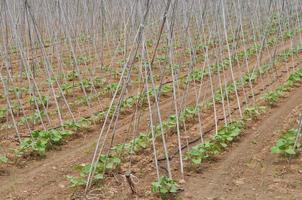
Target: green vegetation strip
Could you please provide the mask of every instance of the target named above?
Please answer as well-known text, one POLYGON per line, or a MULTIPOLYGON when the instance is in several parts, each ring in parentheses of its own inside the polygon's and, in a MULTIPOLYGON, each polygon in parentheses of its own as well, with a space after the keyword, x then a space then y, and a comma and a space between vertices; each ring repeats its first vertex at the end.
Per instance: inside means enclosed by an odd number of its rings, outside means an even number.
MULTIPOLYGON (((159 124, 152 129, 142 133, 137 137, 132 140, 128 143, 120 144, 112 147, 108 155, 101 155, 106 162, 99 160, 100 166, 96 167, 95 181, 97 181, 104 178, 104 174, 118 168, 120 165, 124 156, 139 152, 149 147, 152 142, 152 130, 155 138, 159 137, 161 134, 161 125, 159 124), (109 163, 109 167, 105 166, 109 163)), ((216 150, 211 153, 215 153, 216 154, 228 145, 229 142, 234 140, 238 135, 243 127, 243 123, 238 121, 228 125, 223 129, 225 130, 220 130, 218 134, 215 139, 215 146, 211 143, 206 143, 206 146, 202 148, 212 148, 216 150)), ((261 67, 253 72, 247 73, 242 80, 235 81, 236 86, 244 86, 248 84, 250 79, 254 82, 262 74, 266 73, 272 65, 262 65, 261 67)), ((92 166, 89 164, 82 164, 76 168, 80 171, 80 177, 67 176, 72 186, 77 186, 85 184, 86 178, 89 173, 92 166)), ((193 119, 204 105, 211 105, 211 100, 203 104, 196 106, 187 106, 179 115, 179 120, 182 122, 187 122, 193 119)), ((176 128, 176 115, 172 114, 166 119, 162 121, 162 125, 163 133, 166 134, 176 128)), ((247 117, 252 118, 258 113, 261 113, 263 109, 262 107, 253 107, 245 111, 247 117)), ((234 84, 230 84, 226 87, 226 91, 222 94, 231 94, 235 92, 234 84)), ((221 102, 222 98, 221 91, 217 90, 215 94, 215 102, 221 102)), ((204 158, 209 156, 202 156, 198 159, 204 160, 204 158)), ((299 51, 295 50, 294 52, 298 52, 302 49, 298 47, 299 51)), ((196 149, 200 149, 201 147, 196 147, 196 149)), ((198 158, 194 161, 197 162, 198 158)), ((292 50, 286 50, 287 52, 292 50)), ((185 158, 189 160, 189 157, 185 158)), ((283 59, 278 59, 283 61, 283 59)))
POLYGON ((271 149, 272 153, 280 154, 283 156, 288 157, 296 155, 298 152, 299 150, 300 152, 301 145, 299 141, 296 142, 297 136, 298 138, 299 133, 297 129, 289 129, 278 139, 276 143, 271 149))
MULTIPOLYGON (((230 59, 226 57, 221 63, 211 64, 208 68, 204 69, 199 69, 195 70, 190 74, 188 78, 182 76, 182 84, 187 84, 193 81, 200 81, 211 73, 216 73, 224 69, 227 69, 230 65, 230 63, 234 64, 257 53, 261 49, 261 45, 256 44, 245 51, 240 51, 239 53, 235 53, 230 59)), ((99 93, 81 97, 76 101, 75 100, 75 105, 78 105, 87 102, 87 100, 106 94, 113 94, 116 90, 120 91, 121 87, 116 83, 111 83, 105 87, 104 91, 99 93)), ((26 122, 31 122, 35 124, 47 114, 43 111, 35 110, 32 114, 22 117, 18 123, 18 125, 25 125, 26 122)), ((301 31, 300 29, 296 29, 292 31, 285 32, 282 37, 273 37, 268 41, 266 46, 268 47, 272 46, 277 43, 282 39, 289 39, 301 31)), ((95 78, 92 80, 85 79, 81 82, 85 89, 91 88, 93 83, 95 87, 100 87, 105 84, 106 80, 99 78, 95 78)), ((36 97, 30 97, 29 101, 32 106, 36 102, 40 109, 41 108, 49 103, 48 97, 42 95, 40 98, 36 97)), ((62 89, 64 94, 69 94, 71 89, 78 87, 78 88, 82 87, 80 83, 76 84, 68 83, 62 84, 62 89)), ((287 50, 280 56, 282 59, 286 60, 290 57, 302 49, 299 46, 299 48, 287 50)), ((96 118, 102 118, 109 109, 110 108, 106 108, 105 110, 95 114, 90 117, 86 117, 86 119, 95 119, 95 121, 102 121, 96 118)), ((78 79, 79 75, 76 71, 72 71, 67 74, 67 80, 72 81, 78 79)), ((123 101, 123 104, 133 101, 133 100, 143 96, 146 97, 146 91, 145 94, 133 96, 129 97, 123 101)), ((160 92, 165 93, 172 91, 171 83, 163 86, 160 92)), ((7 113, 7 109, 2 109, 2 112, 0 112, 0 122, 4 120, 7 113)), ((244 79, 253 81, 254 77, 253 76, 249 77, 247 75, 244 79)), ((2 125, 1 129, 6 128, 4 127, 10 128, 13 126, 9 124, 7 125, 2 125)), ((234 84, 229 86, 234 88, 227 88, 226 90, 235 90, 234 84)), ((129 103, 126 108, 131 108, 135 103, 129 103)), ((17 110, 20 110, 20 106, 14 104, 14 108, 17 110)), ((18 93, 24 90, 18 88, 14 88, 18 93)), ((221 98, 218 93, 214 97, 221 98)), ((156 89, 158 93, 159 92, 158 88, 156 89)), ((115 110, 113 109, 108 112, 115 110)))
MULTIPOLYGON (((32 134, 32 138, 27 139, 22 142, 19 148, 15 150, 17 156, 23 156, 27 154, 43 156, 47 150, 56 145, 60 145, 65 138, 71 136, 76 131, 84 127, 85 128, 89 127, 92 119, 103 119, 106 112, 110 112, 112 111, 106 110, 88 119, 83 118, 76 122, 74 121, 65 123, 64 127, 72 130, 56 129, 52 129, 45 131, 34 131, 32 134)), ((121 163, 121 159, 120 156, 137 152, 148 147, 152 140, 152 131, 150 130, 129 141, 129 143, 117 145, 111 149, 111 153, 107 155, 102 155, 98 163, 95 178, 96 181, 104 178, 104 174, 109 172, 119 167, 121 163)), ((209 152, 208 153, 200 156, 202 157, 193 159, 194 151, 191 156, 187 156, 186 159, 194 160, 194 163, 202 162, 206 158, 211 157, 211 155, 215 155, 223 149, 239 135, 240 131, 243 127, 243 123, 239 121, 226 125, 223 129, 219 130, 218 134, 209 142, 202 144, 201 146, 195 147, 195 151, 209 152)), ((68 176, 68 178, 73 186, 82 185, 85 183, 85 178, 92 167, 88 164, 83 164, 78 167, 80 171, 80 178, 68 176)), ((197 106, 187 106, 180 114, 180 121, 187 121, 195 117, 202 105, 197 106)), ((261 74, 265 73, 269 68, 266 64, 259 70, 248 74, 243 78, 243 82, 239 80, 235 82, 238 86, 247 84, 250 79, 254 80, 261 74)), ((175 129, 176 125, 176 115, 170 115, 162 124, 164 132, 175 129)), ((139 97, 131 96, 123 101, 122 108, 128 108, 132 107, 139 97)), ((302 77, 296 73, 290 76, 289 81, 286 85, 287 88, 293 86, 293 82, 302 77)), ((156 137, 160 136, 160 124, 152 128, 156 137)), ((225 93, 231 94, 234 90, 234 84, 229 84, 225 93)), ((221 91, 217 91, 215 94, 215 100, 218 102, 222 100, 221 91)), ((292 51, 292 54, 287 53, 283 55, 292 55, 300 51, 301 47, 292 51)), ((172 88, 166 85, 163 91, 166 92, 170 92, 172 88)), ((158 92, 154 90, 150 92, 150 97, 158 92)), ((287 59, 291 56, 282 56, 287 59)), ((43 99, 41 104, 45 102, 43 99)))
MULTIPOLYGON (((191 148, 186 154, 185 159, 190 161, 194 165, 200 165, 202 162, 211 158, 225 150, 240 134, 242 129, 244 128, 244 121, 235 121, 228 124, 221 128, 215 136, 205 143, 199 144, 191 148)), ((297 132, 293 130, 289 130, 280 140, 277 141, 276 145, 272 148, 272 152, 276 153, 280 153, 290 155, 296 154, 296 149, 294 149, 294 142, 297 132)), ((265 99, 268 105, 272 105, 271 100, 267 100, 267 96, 273 93, 277 95, 278 98, 274 99, 273 103, 276 103, 278 99, 291 89, 295 83, 302 80, 302 67, 288 77, 286 82, 280 86, 275 90, 264 95, 264 99, 265 99)), ((262 107, 258 106, 258 108, 249 108, 244 111, 246 119, 253 119, 257 115, 261 114, 265 109, 262 107)), ((301 147, 299 143, 297 147, 301 147)))

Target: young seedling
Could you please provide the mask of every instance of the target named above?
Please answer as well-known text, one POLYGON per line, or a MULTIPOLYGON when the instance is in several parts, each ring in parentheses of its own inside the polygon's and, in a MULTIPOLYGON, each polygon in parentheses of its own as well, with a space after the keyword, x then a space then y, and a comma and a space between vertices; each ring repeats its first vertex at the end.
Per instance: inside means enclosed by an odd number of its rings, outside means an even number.
POLYGON ((35 105, 35 101, 36 102, 39 108, 43 108, 43 106, 46 107, 49 101, 49 98, 47 96, 43 95, 40 97, 32 96, 29 98, 29 102, 31 105, 35 105))
POLYGON ((0 123, 1 123, 5 122, 7 114, 7 109, 3 108, 0 108, 0 123))
POLYGON ((73 133, 72 132, 64 130, 54 129, 48 129, 50 130, 33 131, 31 135, 32 135, 32 138, 27 138, 23 140, 22 141, 18 149, 14 150, 17 157, 20 157, 28 155, 37 156, 45 156, 46 151, 51 148, 51 147, 56 145, 60 145, 63 139, 71 135, 73 133))
POLYGON ((193 166, 197 166, 204 162, 204 161, 212 158, 216 155, 223 151, 228 147, 229 143, 233 142, 239 135, 243 127, 243 123, 240 121, 236 121, 228 124, 221 128, 215 136, 205 143, 199 144, 193 147, 189 150, 187 152, 185 158, 185 160, 190 160, 193 165, 193 166))
POLYGON ((301 146, 300 142, 296 144, 296 148, 295 145, 295 141, 299 130, 291 129, 286 132, 285 133, 281 138, 277 140, 276 144, 271 148, 272 153, 280 154, 286 157, 292 156, 297 154, 298 151, 301 146))
MULTIPOLYGON (((103 155, 103 153, 97 163, 93 181, 95 183, 105 178, 104 175, 111 172, 119 167, 121 163, 121 159, 119 157, 110 155, 103 155)), ((91 164, 82 164, 76 167, 76 168, 80 173, 80 177, 68 176, 65 177, 70 181, 70 186, 73 187, 82 186, 86 184, 86 179, 89 173, 91 172, 92 168, 91 164)))
POLYGON ((176 181, 166 176, 161 176, 159 180, 152 183, 152 192, 159 195, 162 199, 168 199, 175 196, 179 190, 180 188, 176 181))
POLYGON ((244 119, 247 120, 252 120, 256 119, 259 115, 265 112, 266 108, 267 107, 261 106, 256 105, 256 106, 245 108, 244 115, 244 119))
POLYGON ((0 164, 4 164, 8 163, 9 160, 8 159, 5 155, 1 155, 3 156, 0 156, 0 164))

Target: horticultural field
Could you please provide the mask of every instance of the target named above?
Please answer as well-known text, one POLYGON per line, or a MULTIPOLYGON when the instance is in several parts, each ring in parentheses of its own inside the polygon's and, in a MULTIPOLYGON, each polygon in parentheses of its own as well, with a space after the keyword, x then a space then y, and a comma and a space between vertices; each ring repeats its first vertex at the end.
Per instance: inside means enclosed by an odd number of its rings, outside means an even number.
POLYGON ((81 200, 101 199, 126 200, 130 199, 149 200, 165 199, 186 200, 302 200, 302 145, 302 1, 298 0, 80 0, 0 0, 0 200, 81 200))

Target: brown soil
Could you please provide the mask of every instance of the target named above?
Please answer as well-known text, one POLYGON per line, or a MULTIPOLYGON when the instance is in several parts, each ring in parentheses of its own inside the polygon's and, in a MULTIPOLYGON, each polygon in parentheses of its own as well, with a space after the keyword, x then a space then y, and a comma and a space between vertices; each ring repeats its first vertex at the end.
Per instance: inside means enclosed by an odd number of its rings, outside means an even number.
POLYGON ((183 199, 194 199, 199 200, 203 199, 222 200, 227 199, 231 200, 252 199, 266 200, 275 199, 280 199, 284 200, 288 199, 297 200, 302 198, 302 194, 301 173, 302 167, 301 163, 302 159, 301 155, 296 158, 292 159, 290 166, 287 160, 271 153, 270 149, 285 129, 296 127, 296 120, 302 108, 302 86, 292 91, 279 105, 268 112, 258 121, 254 123, 250 123, 249 129, 245 131, 244 135, 238 143, 234 144, 232 148, 219 157, 217 162, 211 163, 204 167, 201 174, 197 174, 193 173, 189 174, 184 185, 185 190, 181 195, 183 199))
MULTIPOLYGON (((139 199, 149 199, 149 194, 150 186, 151 182, 155 180, 156 176, 154 166, 152 159, 152 151, 151 149, 148 151, 144 151, 144 154, 136 156, 133 159, 135 163, 135 167, 132 167, 132 172, 139 178, 140 182, 137 187, 141 195, 139 199)), ((257 84, 254 84, 254 91, 256 96, 256 100, 259 101, 264 93, 268 91, 271 91, 286 80, 286 72, 283 71, 283 67, 284 63, 280 63, 277 71, 278 79, 271 79, 272 73, 265 74, 262 81, 258 79, 257 84), (262 88, 262 83, 266 86, 264 90, 262 88)), ((203 124, 203 128, 206 134, 205 137, 212 134, 214 130, 213 121, 213 112, 209 112, 202 115, 203 124)), ((188 124, 187 134, 186 135, 189 139, 189 141, 200 137, 197 130, 197 125, 188 124)), ((170 163, 174 174, 174 178, 178 180, 181 178, 179 170, 178 153, 177 154, 170 163)), ((171 156, 177 149, 177 142, 175 134, 175 131, 173 131, 174 135, 169 134, 167 141, 169 141, 169 151, 171 156)), ((236 100, 233 96, 231 103, 233 119, 239 119, 238 112, 238 108, 236 108, 236 100)), ((222 119, 219 124, 223 124, 223 117, 222 110, 221 106, 216 108, 219 112, 217 114, 219 119, 222 119)), ((165 167, 165 161, 160 162, 161 168, 161 174, 166 174, 165 170, 163 170, 165 167)), ((123 190, 115 184, 115 186, 111 186, 119 191, 128 192, 129 188, 124 188, 123 190)), ((243 106, 244 100, 242 92, 240 92, 240 96, 241 106, 243 106)), ((114 199, 126 199, 115 194, 114 199)), ((299 59, 289 62, 290 64, 295 63, 299 59)), ((197 144, 201 140, 197 140, 193 145, 197 144)), ((164 158, 164 156, 161 152, 160 158, 164 158)), ((301 86, 296 85, 300 88, 298 91, 301 91, 301 86)), ((114 180, 111 180, 112 185, 114 185, 114 180)), ((159 145, 157 149, 161 149, 159 145)), ((295 64, 295 67, 300 66, 295 64)), ((184 170, 188 172, 188 169, 184 170)), ((111 198, 107 196, 109 200, 111 198)), ((182 134, 184 134, 183 131, 182 129, 182 134)))
MULTIPOLYGON (((43 160, 37 161, 25 162, 25 167, 21 169, 13 166, 9 170, 10 176, 0 176, 0 183, 2 184, 0 190, 0 198, 7 199, 69 199, 72 193, 72 189, 68 189, 68 183, 64 177, 65 175, 74 173, 73 166, 91 159, 91 152, 94 147, 95 138, 98 133, 98 127, 94 127, 92 134, 88 134, 83 138, 74 140, 63 146, 61 151, 54 151, 47 153, 47 158, 43 160)), ((277 112, 277 117, 273 113, 274 118, 272 124, 276 123, 272 128, 278 127, 276 125, 280 124, 277 119, 279 114, 281 115, 293 109, 293 106, 298 105, 302 98, 301 87, 300 87, 294 91, 290 93, 291 95, 288 101, 283 103, 282 107, 274 108, 274 113, 277 112)), ((127 135, 125 134, 131 121, 131 115, 123 120, 118 128, 118 134, 120 138, 116 139, 118 143, 123 141, 123 140, 127 135)), ((193 189, 206 188, 199 186, 202 184, 198 182, 195 185, 193 179, 190 178, 185 185, 185 198, 188 198, 187 194, 192 195, 198 192, 193 189)), ((161 111, 167 116, 170 112, 173 105, 170 99, 167 99, 161 103, 161 111)), ((146 175, 146 171, 152 171, 150 164, 145 166, 148 168, 141 171, 143 176, 144 173, 149 182, 150 178, 149 174, 146 175)), ((185 103, 192 104, 194 100, 194 93, 192 90, 188 97, 192 97, 185 103)), ((148 153, 144 159, 145 163, 141 162, 140 164, 144 164, 150 163, 151 154, 148 153)), ((141 129, 145 129, 147 125, 147 112, 142 120, 144 125, 141 129)), ((109 188, 108 193, 114 193, 116 197, 117 191, 110 189, 110 183, 105 186, 109 188)), ((209 88, 204 91, 207 97, 211 94, 209 88)), ((266 138, 259 138, 259 144, 262 142, 268 146, 264 139, 266 138)), ((198 179, 197 179, 205 185, 209 183, 208 179, 205 181, 198 179)), ((265 127, 270 126, 264 119, 263 122, 265 127)), ((230 157, 235 159, 238 157, 233 153, 230 157)), ((144 183, 142 186, 146 186, 145 191, 150 191, 144 183)), ((238 153, 245 153, 242 148, 238 153)), ((224 169, 229 170, 232 163, 230 162, 229 168, 223 168, 224 169)), ((236 74, 236 78, 240 77, 240 73, 236 74)), ((244 145, 246 139, 242 138, 244 145)), ((223 167, 228 164, 226 163, 221 165, 223 167)), ((251 135, 247 133, 247 139, 251 135)), ((212 172, 215 176, 215 173, 220 174, 217 172, 212 172)), ((219 161, 216 166, 220 166, 219 161)), ((218 174, 215 180, 219 178, 218 174)), ((124 199, 128 197, 119 197, 124 199)), ((264 137, 268 135, 260 135, 264 137)), ((264 60, 269 58, 268 56, 264 60)), ((264 131, 269 129, 263 129, 264 131)), ((251 149, 253 152, 255 149, 251 149)), ((259 150, 254 152, 260 152, 259 150)), ((222 156, 229 157, 227 155, 222 156)))
MULTIPOLYGON (((97 108, 101 105, 108 104, 109 101, 107 97, 100 96, 101 102, 95 99, 91 102, 91 108, 88 108, 86 104, 78 105, 71 106, 71 109, 76 117, 77 118, 81 117, 85 114, 90 114, 97 108)), ((52 99, 48 108, 47 109, 51 119, 52 125, 50 125, 44 120, 47 128, 55 127, 59 124, 58 117, 55 111, 56 107, 52 99)), ((28 94, 24 94, 20 100, 21 100, 26 115, 32 113, 32 108, 27 101, 28 94)), ((83 96, 83 93, 80 88, 78 91, 76 90, 73 91, 73 95, 66 96, 68 103, 76 101, 76 97, 83 96)), ((67 111, 65 104, 59 101, 61 109, 61 113, 64 120, 71 119, 71 115, 67 111)), ((282 44, 275 44, 277 45, 268 49, 272 50, 282 45, 283 46, 277 49, 280 51, 291 46, 291 42, 286 41, 282 44)), ((36 83, 43 83, 40 88, 48 88, 44 80, 45 78, 43 74, 44 73, 40 73, 42 76, 36 79, 36 83)), ((19 125, 19 130, 22 134, 24 132, 25 135, 28 135, 28 130, 26 126, 19 125)), ((178 56, 183 60, 188 60, 190 57, 184 59, 185 55, 184 56, 184 51, 178 50, 180 51, 178 56)), ((11 134, 16 132, 13 128, 9 130, 5 130, 5 132, 11 134)), ((37 124, 33 127, 36 129, 42 128, 42 124, 37 124)), ((22 111, 21 114, 15 117, 17 122, 23 115, 22 111)), ((243 50, 242 46, 235 50, 236 53, 243 50)), ((44 91, 43 94, 47 96, 50 95, 49 91, 44 91)), ((246 48, 251 47, 253 43, 246 44, 246 48)), ((267 56, 271 56, 271 53, 269 53, 265 50, 264 54, 270 54, 267 56)), ((82 73, 83 78, 89 78, 89 75, 84 75, 84 77, 82 73)), ((86 89, 86 92, 89 94, 90 89, 86 89)), ((15 95, 13 94, 11 98, 14 99, 15 95)), ((296 41, 299 37, 294 37, 296 41)), ((215 48, 210 50, 215 52, 215 48)), ((213 62, 217 59, 213 58, 212 62, 213 62)), ((154 74, 157 74, 157 70, 155 70, 154 74)), ((131 89, 131 93, 136 92, 131 89)), ((255 56, 252 55, 253 61, 255 56)), ((202 66, 202 62, 201 64, 197 65, 202 66)), ((56 66, 55 62, 53 66, 56 66)), ((187 72, 181 72, 185 74, 187 72)), ((119 60, 121 59, 116 59, 119 60)), ((169 81, 171 80, 166 80, 169 81)), ((97 109, 100 110, 102 109, 97 109)))

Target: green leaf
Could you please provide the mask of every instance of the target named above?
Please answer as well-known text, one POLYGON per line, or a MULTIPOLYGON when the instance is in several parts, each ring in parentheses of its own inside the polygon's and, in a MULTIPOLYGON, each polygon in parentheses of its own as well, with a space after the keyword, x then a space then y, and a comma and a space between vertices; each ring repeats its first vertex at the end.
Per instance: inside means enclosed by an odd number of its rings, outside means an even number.
POLYGON ((192 159, 193 164, 197 165, 201 164, 202 160, 201 158, 195 158, 197 159, 192 159))
POLYGON ((278 140, 276 144, 276 146, 280 147, 286 144, 286 140, 281 138, 281 139, 278 140))
POLYGON ((277 146, 273 146, 271 149, 271 152, 274 153, 280 153, 281 151, 277 146))
POLYGON ((52 134, 51 133, 50 139, 51 137, 51 141, 56 142, 58 142, 62 140, 62 136, 58 133, 56 132, 52 134))
POLYGON ((115 164, 120 164, 121 163, 121 159, 117 157, 113 157, 112 159, 115 164))
POLYGON ((82 178, 79 178, 72 176, 67 175, 66 177, 70 183, 70 187, 73 187, 82 186, 86 184, 86 180, 82 178))
POLYGON ((113 162, 109 162, 108 164, 107 162, 106 169, 112 170, 114 165, 113 162))
POLYGON ((165 194, 169 192, 168 189, 164 188, 160 188, 160 193, 165 194))
POLYGON ((160 186, 161 186, 159 182, 153 182, 152 185, 152 192, 156 193, 160 191, 159 190, 160 186))
POLYGON ((102 174, 97 174, 93 177, 97 180, 101 180, 104 179, 104 175, 102 174))
POLYGON ((164 176, 163 176, 157 181, 152 183, 152 192, 157 193, 158 193, 163 196, 168 197, 165 195, 169 195, 169 193, 175 193, 177 192, 179 187, 175 180, 172 179, 168 177, 164 176))
POLYGON ((5 156, 0 156, 0 163, 7 163, 8 162, 8 158, 5 156))
POLYGON ((285 151, 286 153, 290 155, 295 155, 296 153, 293 147, 290 147, 286 150, 285 151))
POLYGON ((228 145, 225 143, 220 143, 220 145, 224 148, 226 148, 228 145))
POLYGON ((170 191, 172 193, 176 193, 178 189, 178 187, 174 185, 172 185, 170 191))

